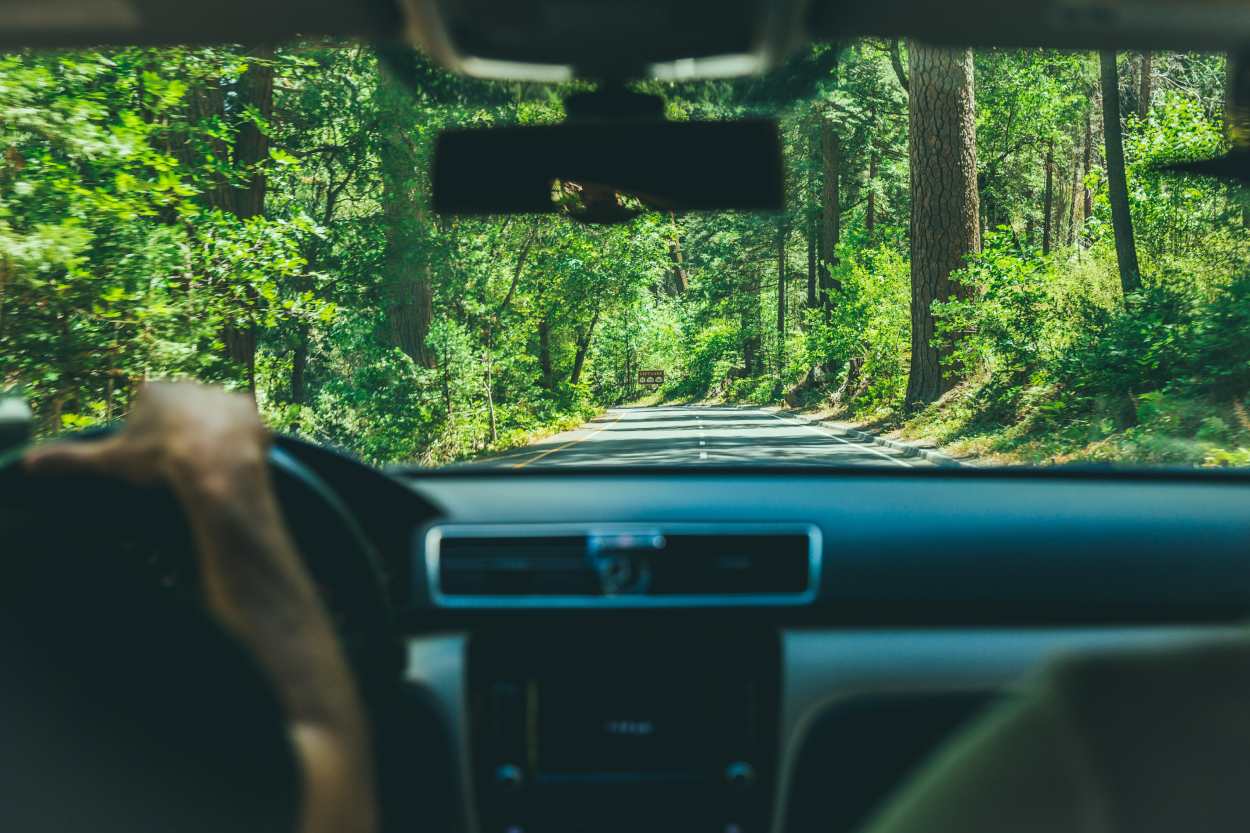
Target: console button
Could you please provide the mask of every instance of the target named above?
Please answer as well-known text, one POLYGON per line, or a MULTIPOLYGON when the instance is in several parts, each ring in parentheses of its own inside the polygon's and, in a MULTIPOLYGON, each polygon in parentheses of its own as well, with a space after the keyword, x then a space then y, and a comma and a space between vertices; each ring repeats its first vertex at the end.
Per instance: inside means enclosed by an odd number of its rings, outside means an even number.
POLYGON ((513 795, 519 792, 524 786, 525 778, 523 771, 517 765, 505 764, 500 766, 495 770, 494 777, 497 790, 503 795, 513 795))
POLYGON ((756 771, 748 762, 737 761, 727 765, 724 775, 726 782, 735 792, 744 793, 750 790, 756 781, 756 771))

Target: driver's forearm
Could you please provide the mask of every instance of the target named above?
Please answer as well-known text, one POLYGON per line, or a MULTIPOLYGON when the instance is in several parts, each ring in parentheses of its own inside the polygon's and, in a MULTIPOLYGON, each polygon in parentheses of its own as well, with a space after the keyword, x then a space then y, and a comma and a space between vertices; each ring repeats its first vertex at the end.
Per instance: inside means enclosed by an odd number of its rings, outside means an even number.
POLYGON ((368 730, 359 696, 332 626, 284 526, 263 460, 246 460, 183 478, 174 486, 186 509, 200 555, 202 579, 209 605, 223 624, 246 646, 274 686, 288 716, 292 738, 300 757, 306 779, 301 833, 368 833, 375 828, 376 812, 368 730))

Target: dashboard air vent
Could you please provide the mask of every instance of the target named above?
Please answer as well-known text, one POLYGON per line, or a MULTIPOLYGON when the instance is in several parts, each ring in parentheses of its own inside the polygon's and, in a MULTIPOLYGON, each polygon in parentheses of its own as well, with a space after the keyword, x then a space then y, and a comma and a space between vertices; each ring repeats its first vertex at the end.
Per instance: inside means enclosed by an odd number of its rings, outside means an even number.
POLYGON ((586 558, 586 538, 582 536, 513 537, 448 537, 441 540, 439 566, 439 585, 442 593, 455 596, 562 595, 578 595, 593 592, 596 585, 594 572, 586 558))
POLYGON ((630 525, 606 526, 560 525, 442 525, 426 533, 424 558, 432 601, 443 607, 600 607, 778 605, 802 604, 815 598, 821 554, 820 533, 814 526, 798 524, 666 524, 661 527, 630 525))

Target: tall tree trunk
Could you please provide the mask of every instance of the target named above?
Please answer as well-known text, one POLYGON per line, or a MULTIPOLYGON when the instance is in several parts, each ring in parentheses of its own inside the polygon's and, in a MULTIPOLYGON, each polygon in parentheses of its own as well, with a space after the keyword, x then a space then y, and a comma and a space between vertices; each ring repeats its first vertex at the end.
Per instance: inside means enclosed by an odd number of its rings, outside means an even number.
POLYGON ((1077 205, 1080 198, 1079 184, 1080 176, 1080 163, 1074 158, 1072 184, 1068 205, 1069 210, 1067 236, 1066 241, 1068 245, 1075 245, 1077 238, 1077 226, 1078 218, 1077 205))
POLYGON ((550 344, 550 328, 545 316, 539 323, 539 336, 540 370, 542 375, 541 386, 549 389, 553 388, 553 373, 550 344))
POLYGON ((784 366, 785 333, 786 313, 786 241, 788 230, 784 227, 778 230, 777 270, 778 283, 777 294, 777 338, 778 374, 784 366))
POLYGON ((502 316, 507 310, 513 298, 525 265, 526 259, 534 243, 538 233, 538 226, 536 221, 519 255, 509 290, 500 308, 499 315, 502 316))
POLYGON ((1093 215, 1092 191, 1084 183, 1084 179, 1088 177, 1092 170, 1093 152, 1092 111, 1087 111, 1085 126, 1084 142, 1082 190, 1083 194, 1083 219, 1088 221, 1093 215))
POLYGON ((1054 164, 1053 151, 1054 141, 1050 139, 1047 146, 1047 153, 1045 159, 1045 190, 1043 204, 1043 236, 1042 251, 1043 255, 1048 255, 1051 249, 1053 208, 1053 172, 1054 164))
MULTIPOLYGON (((1250 145, 1250 92, 1243 76, 1246 65, 1246 53, 1226 53, 1225 99, 1224 106, 1224 139, 1233 150, 1245 151, 1250 145)), ((1236 204, 1240 204, 1243 227, 1250 227, 1250 201, 1247 187, 1243 184, 1234 184, 1230 189, 1236 204)))
POLYGON ((760 340, 758 336, 759 328, 759 299, 761 284, 757 273, 747 278, 743 286, 743 301, 741 316, 741 331, 743 339, 742 344, 745 375, 753 378, 759 371, 758 351, 760 340))
MULTIPOLYGON (((207 151, 221 164, 230 166, 246 174, 244 187, 237 187, 223 174, 217 175, 201 196, 208 205, 246 220, 263 215, 267 181, 263 165, 269 156, 269 141, 266 130, 272 115, 275 49, 271 44, 252 48, 246 55, 253 58, 237 85, 235 104, 240 112, 251 113, 265 125, 264 129, 250 118, 238 124, 238 132, 233 148, 223 138, 209 138, 207 151)), ((247 315, 241 315, 242 321, 229 320, 223 325, 220 335, 228 360, 246 369, 249 390, 255 391, 255 368, 256 334, 254 325, 246 322, 247 315)), ((216 79, 209 79, 189 89, 186 98, 186 119, 189 124, 208 127, 210 122, 226 122, 227 116, 221 83, 216 79)), ((181 159, 193 159, 198 151, 183 138, 172 141, 167 151, 181 159)), ((246 286, 243 292, 245 306, 254 310, 262 301, 254 287, 246 286)))
POLYGON ((0 258, 0 342, 5 338, 6 323, 5 302, 6 286, 12 282, 12 269, 10 261, 6 258, 0 258))
POLYGON ((904 92, 909 92, 909 83, 902 65, 898 38, 891 39, 890 52, 891 64, 897 79, 904 92))
POLYGON ((687 273, 683 264, 683 254, 680 243, 680 230, 672 212, 670 212, 670 220, 675 234, 670 244, 670 258, 674 264, 671 274, 671 284, 674 290, 674 294, 681 294, 687 291, 688 287, 687 273))
POLYGON ((1025 234, 1024 236, 1025 246, 1032 246, 1035 238, 1035 227, 1034 204, 1031 202, 1035 195, 1031 188, 1024 188, 1024 195, 1027 203, 1026 212, 1025 234))
MULTIPOLYGON (((212 131, 213 123, 224 123, 226 118, 221 81, 217 78, 209 78, 190 86, 185 97, 185 116, 188 125, 206 135, 207 152, 223 167, 231 164, 231 149, 226 140, 220 137, 220 130, 212 131)), ((235 208, 235 191, 225 174, 218 172, 210 175, 209 180, 212 184, 202 191, 201 197, 210 207, 234 214, 235 208)), ((190 164, 198 164, 199 149, 191 144, 188 133, 174 133, 168 150, 174 156, 190 164)))
POLYGON ((875 246, 876 189, 876 183, 878 175, 878 157, 874 143, 869 149, 868 193, 867 194, 865 216, 865 228, 868 247, 875 246))
MULTIPOLYGON (((233 363, 241 365, 245 368, 249 391, 255 392, 255 360, 256 350, 255 329, 252 325, 240 326, 232 321, 223 325, 222 334, 226 354, 233 363)), ((249 297, 249 301, 255 302, 255 297, 249 297)), ((248 295, 253 296, 249 291, 248 295)))
POLYGON ((1100 56, 1105 146, 1108 182, 1108 193, 1112 214, 1112 221, 1121 286, 1125 297, 1142 287, 1130 213, 1120 117, 1119 84, 1115 52, 1102 51, 1100 56))
POLYGON ((966 256, 980 249, 976 157, 974 84, 972 50, 930 46, 908 40, 908 53, 911 73, 909 103, 909 141, 911 208, 911 308, 912 328, 911 361, 906 400, 909 409, 934 401, 955 384, 953 369, 942 370, 943 351, 933 344, 937 331, 931 304, 954 296, 961 300, 969 298, 969 289, 951 277, 951 273, 964 267, 966 256))
POLYGON ((570 383, 575 386, 579 383, 584 364, 593 335, 600 313, 597 310, 583 339, 578 341, 573 368, 570 378, 570 383))
POLYGON ((493 401, 493 382, 492 375, 493 357, 491 348, 488 342, 485 358, 486 369, 485 378, 485 391, 487 400, 490 434, 492 445, 498 443, 498 435, 496 413, 493 401))
POLYGON ((293 352, 291 382, 291 393, 292 403, 298 406, 304 404, 304 377, 307 360, 307 342, 303 339, 293 352))
POLYGON ((820 272, 821 302, 828 314, 830 307, 830 298, 828 290, 842 288, 832 276, 831 270, 838 265, 837 248, 840 242, 840 160, 841 155, 840 138, 834 129, 832 113, 824 113, 821 124, 822 174, 822 222, 819 254, 821 262, 820 272))
MULTIPOLYGON (((248 175, 246 187, 232 189, 230 210, 242 220, 263 216, 268 181, 263 165, 269 159, 269 138, 266 131, 272 118, 275 50, 272 45, 262 45, 250 50, 246 55, 252 59, 240 80, 237 91, 237 102, 243 112, 255 115, 261 124, 249 118, 240 123, 234 149, 234 166, 248 175)), ((247 368, 248 390, 255 392, 256 327, 252 323, 241 327, 229 322, 224 329, 224 340, 230 360, 247 368)), ((246 293, 250 307, 259 304, 259 294, 249 286, 246 293)))
POLYGON ((410 95, 384 61, 379 61, 379 99, 386 116, 383 120, 379 157, 382 180, 382 211, 384 222, 384 274, 387 297, 386 311, 391 345, 405 353, 418 365, 428 368, 437 367, 438 356, 426 343, 433 319, 433 292, 429 277, 429 266, 421 261, 419 244, 424 218, 420 197, 419 160, 414 134, 417 115, 410 95))
POLYGON ((270 143, 267 129, 272 117, 275 71, 273 63, 276 56, 273 45, 255 47, 247 55, 253 59, 240 80, 238 92, 239 105, 247 109, 254 109, 264 127, 249 119, 240 124, 235 147, 235 163, 238 168, 251 172, 248 185, 235 193, 235 214, 244 219, 263 215, 267 181, 262 165, 269 159, 270 143))
POLYGON ((1152 96, 1152 77, 1153 67, 1152 52, 1145 51, 1141 53, 1141 72, 1138 116, 1144 122, 1148 119, 1152 96))
POLYGON ((815 308, 818 302, 817 295, 817 277, 818 273, 817 262, 817 232, 813 224, 809 223, 807 238, 807 300, 806 304, 809 309, 815 308))
MULTIPOLYGON (((298 408, 304 404, 304 376, 306 370, 308 347, 306 338, 301 338, 301 342, 294 350, 292 360, 291 385, 291 396, 292 404, 298 408)), ((291 433, 298 433, 300 426, 298 415, 291 424, 291 433)))

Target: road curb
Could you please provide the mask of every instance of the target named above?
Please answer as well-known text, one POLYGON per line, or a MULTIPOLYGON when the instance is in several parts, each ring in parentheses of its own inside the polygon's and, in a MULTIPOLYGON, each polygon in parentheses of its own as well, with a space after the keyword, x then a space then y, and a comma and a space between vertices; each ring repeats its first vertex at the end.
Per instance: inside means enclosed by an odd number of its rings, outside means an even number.
MULTIPOLYGON (((835 422, 815 420, 798 414, 784 413, 786 417, 792 418, 809 425, 817 425, 833 432, 837 435, 874 443, 901 452, 904 457, 918 457, 939 466, 950 467, 967 467, 969 464, 935 450, 921 447, 904 442, 888 439, 877 435, 840 425, 835 422)), ((759 408, 759 410, 771 410, 764 408, 759 408)))

